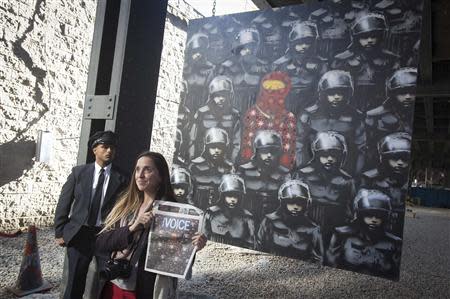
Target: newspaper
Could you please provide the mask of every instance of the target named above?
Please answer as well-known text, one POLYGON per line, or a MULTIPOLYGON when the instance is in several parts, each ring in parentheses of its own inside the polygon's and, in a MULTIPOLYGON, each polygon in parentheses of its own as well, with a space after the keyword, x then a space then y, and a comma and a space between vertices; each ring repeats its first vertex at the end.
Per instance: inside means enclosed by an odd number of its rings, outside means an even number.
POLYGON ((191 205, 164 201, 159 201, 154 209, 154 219, 149 234, 146 259, 145 266, 145 270, 163 275, 180 278, 185 278, 192 264, 196 249, 192 244, 192 237, 201 230, 203 218, 203 212, 199 209, 191 205))

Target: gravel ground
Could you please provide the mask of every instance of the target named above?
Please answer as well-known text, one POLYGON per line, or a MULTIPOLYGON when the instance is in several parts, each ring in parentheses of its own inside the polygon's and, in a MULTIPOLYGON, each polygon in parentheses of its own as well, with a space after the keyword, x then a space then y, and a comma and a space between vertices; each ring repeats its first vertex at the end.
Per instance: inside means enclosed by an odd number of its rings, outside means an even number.
MULTIPOLYGON (((450 210, 438 209, 415 208, 416 218, 409 212, 406 219, 401 274, 400 282, 395 282, 327 267, 319 267, 296 260, 272 256, 238 248, 210 242, 197 256, 192 279, 188 281, 180 281, 179 288, 180 298, 342 298, 450 298, 450 210)), ((38 231, 38 241, 42 272, 45 279, 55 286, 49 293, 30 295, 23 298, 42 298, 51 299, 58 298, 58 288, 62 272, 64 250, 54 245, 52 228, 45 228, 38 231)), ((0 298, 15 298, 6 290, 6 286, 12 286, 16 280, 21 262, 26 233, 13 239, 0 238, 0 278, 0 298)))

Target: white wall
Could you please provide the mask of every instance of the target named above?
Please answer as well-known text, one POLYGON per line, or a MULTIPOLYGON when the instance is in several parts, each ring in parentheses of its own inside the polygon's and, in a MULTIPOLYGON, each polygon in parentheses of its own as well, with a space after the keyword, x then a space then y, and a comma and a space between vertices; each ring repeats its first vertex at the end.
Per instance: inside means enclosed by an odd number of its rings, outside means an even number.
MULTIPOLYGON (((54 212, 61 187, 76 162, 91 46, 95 19, 96 1, 92 0, 71 1, 67 0, 20 0, 16 1, 0 0, 0 201, 0 231, 22 228, 32 223, 41 226, 52 225, 54 212), (52 132, 55 139, 52 147, 53 155, 50 165, 35 161, 35 147, 39 130, 48 130, 52 132)), ((178 105, 184 46, 186 37, 185 28, 187 19, 199 17, 198 13, 181 0, 170 0, 167 19, 154 124, 154 132, 151 144, 152 150, 161 151, 171 162, 178 105)))

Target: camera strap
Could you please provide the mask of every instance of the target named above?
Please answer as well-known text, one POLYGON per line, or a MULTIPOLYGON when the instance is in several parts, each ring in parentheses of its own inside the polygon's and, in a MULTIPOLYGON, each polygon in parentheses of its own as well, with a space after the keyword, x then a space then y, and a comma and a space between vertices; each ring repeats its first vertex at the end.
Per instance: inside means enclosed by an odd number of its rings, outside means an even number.
MULTIPOLYGON (((139 242, 145 230, 141 230, 141 231, 138 238, 134 239, 132 244, 129 250, 130 250, 131 254, 129 260, 128 257, 127 259, 128 255, 125 257, 123 258, 126 259, 130 262, 131 262, 134 255, 139 242)), ((118 251, 115 251, 112 256, 111 259, 115 259, 116 256, 118 251)))
MULTIPOLYGON (((131 262, 135 253, 139 243, 145 230, 145 228, 143 228, 139 234, 139 237, 134 239, 132 244, 130 248, 131 254, 130 258, 128 259, 130 263, 131 262)), ((151 211, 156 204, 156 203, 154 200, 153 203, 146 209, 146 213, 148 211, 151 211)), ((116 251, 111 258, 114 259, 117 253, 117 251, 116 251)), ((137 216, 136 214, 134 218, 138 217, 137 216)))

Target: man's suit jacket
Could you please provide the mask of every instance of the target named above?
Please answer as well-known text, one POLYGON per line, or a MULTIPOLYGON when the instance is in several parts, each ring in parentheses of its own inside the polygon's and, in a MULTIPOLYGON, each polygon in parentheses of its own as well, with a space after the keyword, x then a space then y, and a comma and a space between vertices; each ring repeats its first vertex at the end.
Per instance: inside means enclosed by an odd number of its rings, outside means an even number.
MULTIPOLYGON (((94 163, 74 167, 65 184, 63 185, 58 204, 56 208, 54 221, 55 229, 55 237, 59 238, 63 237, 65 244, 69 244, 73 237, 77 234, 81 227, 86 224, 89 216, 89 212, 94 174, 95 167, 94 163)), ((101 209, 101 218, 104 220, 114 205, 120 192, 125 189, 128 183, 127 176, 121 171, 112 165, 110 175, 109 181, 101 209)))

